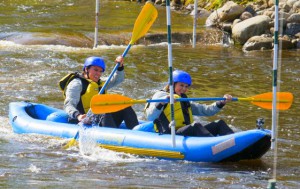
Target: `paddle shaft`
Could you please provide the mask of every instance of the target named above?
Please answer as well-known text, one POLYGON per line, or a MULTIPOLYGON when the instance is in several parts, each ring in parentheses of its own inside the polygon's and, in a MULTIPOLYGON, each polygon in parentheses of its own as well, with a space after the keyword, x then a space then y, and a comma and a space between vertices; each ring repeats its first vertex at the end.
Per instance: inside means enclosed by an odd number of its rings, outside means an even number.
MULTIPOLYGON (((93 104, 101 106, 102 105, 110 105, 127 104, 137 104, 146 103, 163 102, 168 103, 171 101, 168 99, 143 99, 137 100, 134 99, 130 100, 123 101, 101 102, 96 102, 93 104)), ((217 98, 178 98, 173 100, 178 102, 183 101, 206 101, 221 100, 225 100, 225 98, 221 98, 215 97, 217 98)))
MULTIPOLYGON (((121 110, 134 104, 146 103, 159 102, 170 103, 169 98, 159 99, 139 99, 141 100, 132 99, 128 97, 117 94, 104 94, 100 95, 96 95, 92 97, 91 104, 91 109, 95 114, 99 114, 115 112, 121 110)), ((254 96, 245 98, 232 98, 232 101, 247 101, 251 103, 264 109, 272 109, 272 93, 265 93, 254 96)), ((286 92, 281 92, 276 94, 278 95, 277 106, 278 110, 285 110, 289 109, 292 104, 293 98, 293 94, 286 92)), ((203 97, 201 98, 177 98, 174 100, 175 102, 186 101, 219 101, 226 100, 226 98, 214 97, 203 97)))
MULTIPOLYGON (((120 65, 120 63, 117 63, 116 65, 109 76, 105 83, 99 92, 99 94, 103 94, 105 90, 105 89, 110 81, 114 74, 117 70, 120 65)), ((123 58, 126 57, 127 54, 130 48, 131 48, 131 44, 129 44, 125 50, 122 55, 123 58)))
MULTIPOLYGON (((162 102, 169 103, 169 99, 143 99, 137 100, 133 99, 131 100, 122 101, 102 102, 96 102, 93 104, 98 105, 111 105, 128 104, 138 104, 147 103, 162 102)), ((206 97, 202 98, 178 98, 173 100, 179 102, 184 101, 219 101, 226 100, 226 98, 218 97, 206 97)), ((232 97, 232 101, 245 101, 264 102, 272 102, 272 100, 270 99, 262 99, 244 98, 238 98, 234 97, 233 99, 232 97)), ((278 102, 283 103, 289 103, 289 101, 285 100, 278 100, 278 102)))

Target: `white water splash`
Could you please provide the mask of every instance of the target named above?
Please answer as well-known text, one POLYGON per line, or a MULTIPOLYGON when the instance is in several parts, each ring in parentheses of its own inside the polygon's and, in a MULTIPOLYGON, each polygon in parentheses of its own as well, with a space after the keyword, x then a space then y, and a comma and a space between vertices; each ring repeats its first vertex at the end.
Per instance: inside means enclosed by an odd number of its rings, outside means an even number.
POLYGON ((133 155, 121 152, 117 152, 106 149, 101 148, 97 142, 97 139, 93 131, 94 131, 93 127, 88 129, 80 129, 79 138, 79 145, 80 155, 81 155, 86 159, 90 160, 91 161, 96 161, 117 162, 133 162, 152 161, 156 161, 157 159, 142 158, 135 155, 133 155))
POLYGON ((30 171, 34 173, 38 173, 42 170, 41 169, 32 164, 31 164, 29 168, 30 171))

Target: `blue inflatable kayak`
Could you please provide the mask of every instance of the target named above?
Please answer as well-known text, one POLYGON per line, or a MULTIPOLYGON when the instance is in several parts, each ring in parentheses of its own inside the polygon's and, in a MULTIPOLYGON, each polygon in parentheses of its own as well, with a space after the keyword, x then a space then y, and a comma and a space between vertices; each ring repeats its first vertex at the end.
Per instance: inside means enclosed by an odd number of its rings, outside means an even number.
MULTIPOLYGON (((270 140, 271 138, 269 130, 257 129, 239 132, 225 136, 211 137, 192 137, 176 136, 176 147, 172 147, 171 135, 155 133, 153 130, 153 126, 152 122, 140 122, 140 125, 136 126, 133 130, 126 129, 125 125, 120 128, 98 127, 88 127, 85 129, 93 129, 93 135, 101 147, 111 150, 144 156, 156 157, 161 159, 180 160, 184 160, 196 162, 209 162, 238 161, 248 159, 257 159, 264 155, 269 149, 271 144, 270 140)), ((54 136, 64 138, 73 138, 80 127, 76 124, 67 123, 67 114, 62 110, 58 109, 42 104, 26 102, 13 102, 9 104, 9 119, 15 133, 23 134, 26 133, 31 133, 54 136)))

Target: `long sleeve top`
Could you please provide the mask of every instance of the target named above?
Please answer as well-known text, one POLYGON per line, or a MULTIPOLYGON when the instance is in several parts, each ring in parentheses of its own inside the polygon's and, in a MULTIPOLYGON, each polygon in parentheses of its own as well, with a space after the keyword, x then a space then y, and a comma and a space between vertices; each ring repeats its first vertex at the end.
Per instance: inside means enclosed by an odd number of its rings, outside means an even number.
MULTIPOLYGON (((212 116, 219 112, 224 105, 219 101, 218 101, 209 105, 196 103, 197 102, 191 102, 191 104, 192 114, 196 116, 212 116)), ((146 117, 149 121, 153 121, 159 117, 163 110, 163 108, 156 108, 159 106, 159 102, 155 102, 157 103, 150 103, 149 107, 145 110, 146 117)), ((168 92, 162 91, 158 91, 153 95, 152 99, 166 99, 169 94, 168 92)))
MULTIPOLYGON (((77 110, 77 106, 81 99, 82 83, 81 79, 79 78, 74 78, 68 85, 65 93, 66 97, 64 103, 64 110, 66 111, 70 118, 74 119, 78 118, 77 117, 80 113, 78 109, 77 110)), ((123 69, 115 72, 115 73, 108 84, 106 89, 109 89, 114 87, 124 81, 125 76, 124 69, 123 69)))

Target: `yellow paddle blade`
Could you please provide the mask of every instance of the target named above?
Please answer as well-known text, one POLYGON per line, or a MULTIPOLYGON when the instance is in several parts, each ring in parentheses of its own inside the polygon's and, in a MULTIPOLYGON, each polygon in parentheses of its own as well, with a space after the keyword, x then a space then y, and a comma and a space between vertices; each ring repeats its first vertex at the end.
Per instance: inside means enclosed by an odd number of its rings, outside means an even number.
MULTIPOLYGON (((271 92, 267 92, 269 93, 265 93, 251 97, 242 99, 239 98, 238 100, 241 101, 249 101, 253 104, 266 109, 272 109, 273 93, 271 92)), ((277 92, 276 94, 277 100, 276 109, 279 110, 286 110, 290 108, 292 104, 293 100, 293 94, 288 92, 277 92)))
POLYGON ((146 2, 143 8, 135 22, 130 43, 131 45, 135 43, 138 39, 145 35, 152 25, 153 23, 156 19, 158 15, 157 9, 155 7, 150 1, 146 2))
POLYGON ((70 140, 67 144, 63 146, 63 149, 67 149, 73 146, 77 145, 77 142, 75 138, 74 138, 70 140))
POLYGON ((133 105, 132 100, 131 98, 117 94, 101 94, 93 96, 93 97, 90 104, 91 110, 94 114, 99 114, 115 112, 131 106, 133 105))

